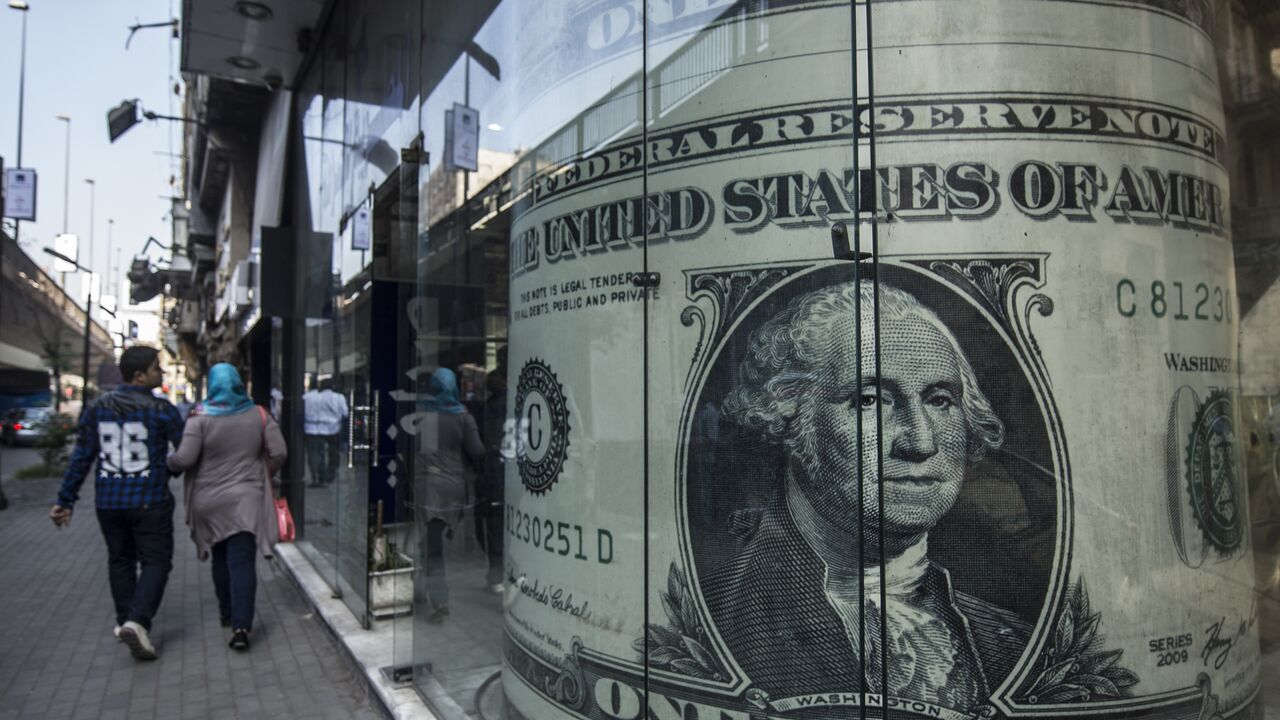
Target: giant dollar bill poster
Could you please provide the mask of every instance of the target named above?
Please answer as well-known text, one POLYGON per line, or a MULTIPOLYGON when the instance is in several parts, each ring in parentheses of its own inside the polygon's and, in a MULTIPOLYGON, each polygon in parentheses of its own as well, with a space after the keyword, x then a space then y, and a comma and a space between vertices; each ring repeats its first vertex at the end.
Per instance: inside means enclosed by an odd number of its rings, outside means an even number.
POLYGON ((508 575, 519 590, 507 604, 504 687, 512 713, 531 718, 1193 718, 1258 717, 1259 653, 1235 408, 1236 322, 1222 118, 1207 2, 1037 0, 886 0, 868 5, 828 2, 577 3, 558 41, 578 54, 557 98, 577 93, 584 109, 516 169, 520 192, 511 234, 511 401, 515 459, 507 478, 508 575))

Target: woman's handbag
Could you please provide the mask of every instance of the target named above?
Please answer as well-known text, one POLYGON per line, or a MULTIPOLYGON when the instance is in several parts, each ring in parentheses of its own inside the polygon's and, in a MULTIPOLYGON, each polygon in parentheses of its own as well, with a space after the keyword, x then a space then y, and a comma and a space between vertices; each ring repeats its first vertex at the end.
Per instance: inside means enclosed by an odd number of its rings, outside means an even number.
POLYGON ((285 498, 281 497, 274 500, 275 509, 277 516, 279 531, 279 542, 290 542, 294 541, 296 535, 294 523, 292 516, 285 498))
MULTIPOLYGON (((295 525, 285 497, 276 497, 273 503, 277 521, 279 542, 291 542, 295 540, 296 534, 295 525)), ((267 414, 264 408, 257 406, 259 412, 263 430, 262 446, 265 453, 266 441, 265 432, 267 425, 267 414)), ((270 496, 275 494, 269 471, 265 475, 266 484, 264 489, 270 496)), ((267 463, 264 462, 264 470, 267 463)))

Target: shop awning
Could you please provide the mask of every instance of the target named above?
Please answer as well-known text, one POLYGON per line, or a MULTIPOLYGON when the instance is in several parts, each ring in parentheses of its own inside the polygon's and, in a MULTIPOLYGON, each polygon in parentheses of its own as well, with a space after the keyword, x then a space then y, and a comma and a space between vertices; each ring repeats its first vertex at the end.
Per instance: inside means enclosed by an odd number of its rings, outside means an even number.
POLYGON ((181 71, 275 87, 290 87, 308 51, 313 31, 319 24, 325 4, 324 0, 236 0, 229 2, 202 2, 183 0, 181 71))

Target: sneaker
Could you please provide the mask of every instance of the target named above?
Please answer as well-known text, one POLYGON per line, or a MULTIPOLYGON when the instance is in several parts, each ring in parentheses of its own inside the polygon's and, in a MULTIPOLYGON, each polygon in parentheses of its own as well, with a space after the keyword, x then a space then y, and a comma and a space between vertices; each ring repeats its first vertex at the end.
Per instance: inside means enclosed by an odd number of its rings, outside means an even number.
POLYGON ((229 647, 234 650, 240 651, 244 651, 248 650, 250 645, 249 638, 249 630, 238 629, 233 631, 232 636, 229 642, 229 647))
POLYGON ((113 630, 113 634, 117 641, 123 642, 123 639, 121 635, 122 627, 121 625, 116 625, 113 630))
POLYGON ((129 620, 121 627, 119 637, 129 648, 134 658, 140 660, 155 660, 158 654, 149 638, 148 631, 138 623, 129 620))
POLYGON ((505 589, 504 585, 501 583, 497 583, 490 586, 489 587, 490 592, 500 595, 504 593, 505 589))

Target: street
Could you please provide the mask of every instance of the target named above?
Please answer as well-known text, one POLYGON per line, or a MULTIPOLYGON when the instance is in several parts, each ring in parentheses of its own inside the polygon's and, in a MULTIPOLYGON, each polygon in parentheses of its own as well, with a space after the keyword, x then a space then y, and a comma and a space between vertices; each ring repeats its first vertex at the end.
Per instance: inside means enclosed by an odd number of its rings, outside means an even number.
POLYGON ((0 649, 0 720, 19 718, 375 718, 383 716, 367 695, 365 683, 348 669, 346 657, 284 572, 259 558, 257 608, 252 649, 242 654, 228 649, 226 632, 219 624, 209 564, 198 562, 181 520, 181 497, 177 511, 174 568, 151 634, 160 658, 147 664, 133 660, 126 647, 112 637, 113 614, 106 576, 105 549, 93 514, 92 481, 86 483, 71 526, 59 532, 46 517, 59 483, 56 479, 14 480, 12 474, 39 459, 33 449, 0 447, 0 476, 11 506, 0 514, 0 545, 5 551, 0 568, 0 614, 5 642, 0 649))

